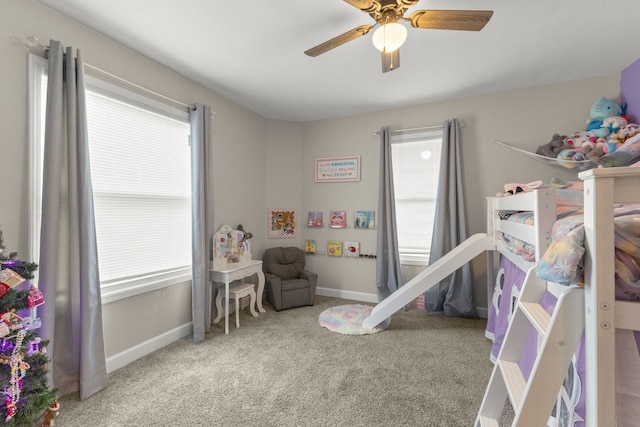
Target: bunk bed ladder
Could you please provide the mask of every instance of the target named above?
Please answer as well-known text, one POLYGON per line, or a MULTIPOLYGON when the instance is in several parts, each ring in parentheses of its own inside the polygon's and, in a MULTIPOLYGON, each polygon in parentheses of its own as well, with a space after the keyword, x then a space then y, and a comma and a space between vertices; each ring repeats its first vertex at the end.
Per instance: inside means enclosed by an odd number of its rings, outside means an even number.
POLYGON ((561 293, 551 316, 540 303, 546 288, 546 283, 535 276, 535 268, 531 268, 527 274, 509 327, 507 331, 476 420, 475 427, 497 427, 508 398, 514 412, 512 427, 542 427, 546 426, 584 327, 584 290, 579 287, 569 287, 561 293), (537 355, 528 379, 525 378, 519 364, 532 327, 538 332, 538 346, 537 355))

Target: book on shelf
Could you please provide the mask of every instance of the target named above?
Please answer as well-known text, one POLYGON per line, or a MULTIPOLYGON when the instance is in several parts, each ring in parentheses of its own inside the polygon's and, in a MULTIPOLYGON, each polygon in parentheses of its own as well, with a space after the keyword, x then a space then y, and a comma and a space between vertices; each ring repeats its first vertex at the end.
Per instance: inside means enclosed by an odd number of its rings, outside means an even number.
POLYGON ((311 227, 322 227, 323 225, 323 212, 314 211, 312 212, 308 212, 308 226, 311 227))
POLYGON ((305 253, 308 254, 315 254, 316 252, 316 241, 313 239, 307 239, 305 242, 305 253))
POLYGON ((344 244, 344 252, 346 257, 359 257, 360 253, 359 246, 359 242, 351 241, 345 241, 344 244))
POLYGON ((369 228, 375 228, 375 215, 374 211, 370 210, 357 210, 354 216, 354 228, 364 229, 369 228))
POLYGON ((327 255, 339 257, 342 256, 342 241, 330 240, 328 242, 327 255))
POLYGON ((346 226, 346 211, 330 211, 330 226, 333 228, 345 228, 346 226))

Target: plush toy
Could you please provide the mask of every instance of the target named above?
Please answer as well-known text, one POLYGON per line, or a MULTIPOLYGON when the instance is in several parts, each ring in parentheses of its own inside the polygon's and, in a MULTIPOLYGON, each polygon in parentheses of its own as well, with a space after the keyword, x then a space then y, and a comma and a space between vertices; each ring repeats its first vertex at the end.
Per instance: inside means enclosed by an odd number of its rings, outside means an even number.
POLYGON ((622 107, 616 102, 610 99, 603 97, 601 97, 593 104, 590 110, 590 118, 587 124, 585 131, 593 131, 597 137, 606 137, 611 133, 609 127, 602 127, 604 120, 609 117, 622 115, 623 111, 622 107))
POLYGON ((620 145, 624 143, 628 139, 634 136, 640 132, 640 125, 633 123, 629 123, 622 126, 614 133, 610 135, 608 139, 616 144, 620 145))
POLYGON ((619 129, 628 124, 628 119, 624 116, 609 116, 603 120, 601 127, 604 128, 608 128, 611 134, 617 132, 619 129))
POLYGON ((600 163, 600 158, 605 155, 609 151, 605 151, 606 142, 604 142, 604 138, 599 138, 599 142, 597 142, 593 148, 587 148, 583 149, 583 152, 586 156, 586 158, 596 163, 600 163))
POLYGON ((586 146, 590 146, 593 147, 596 143, 598 138, 593 131, 579 131, 581 132, 576 132, 568 136, 565 141, 571 148, 576 149, 580 149, 586 146))
POLYGON ((537 150, 536 149, 536 154, 541 155, 552 158, 556 158, 559 152, 568 147, 565 143, 566 136, 560 135, 556 133, 552 137, 551 141, 546 144, 539 146, 537 150))
POLYGON ((526 184, 518 183, 510 183, 504 185, 504 193, 497 193, 497 197, 500 197, 512 195, 523 192, 530 192, 542 186, 542 181, 534 181, 526 184))
POLYGON ((574 149, 566 149, 561 151, 558 155, 558 159, 562 160, 571 161, 584 161, 586 158, 585 154, 582 152, 582 148, 578 148, 574 149))
POLYGON ((612 153, 622 144, 618 144, 612 140, 607 140, 603 148, 603 150, 605 153, 606 154, 612 153))

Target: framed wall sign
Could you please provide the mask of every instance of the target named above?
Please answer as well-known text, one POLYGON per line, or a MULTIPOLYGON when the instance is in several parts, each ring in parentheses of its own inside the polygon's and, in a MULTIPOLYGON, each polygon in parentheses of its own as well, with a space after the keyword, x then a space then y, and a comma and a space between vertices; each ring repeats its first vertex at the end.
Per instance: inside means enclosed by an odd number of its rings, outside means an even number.
POLYGON ((349 157, 320 158, 315 160, 315 182, 333 182, 356 181, 360 181, 360 156, 347 156, 349 157))
POLYGON ((268 232, 268 238, 295 238, 297 235, 297 209, 268 208, 267 224, 268 232))

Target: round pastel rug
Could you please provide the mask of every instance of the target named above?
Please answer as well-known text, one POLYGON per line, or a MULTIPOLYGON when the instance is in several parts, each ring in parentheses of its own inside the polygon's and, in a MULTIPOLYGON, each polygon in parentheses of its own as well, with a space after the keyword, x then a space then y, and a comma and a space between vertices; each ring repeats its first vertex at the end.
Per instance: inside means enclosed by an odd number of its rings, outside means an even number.
POLYGON ((362 323, 371 313, 374 306, 358 304, 349 304, 347 305, 337 306, 329 308, 320 313, 319 318, 320 325, 334 332, 350 335, 358 335, 373 334, 381 331, 387 328, 390 323, 390 319, 386 319, 385 321, 373 328, 363 328, 362 323))

